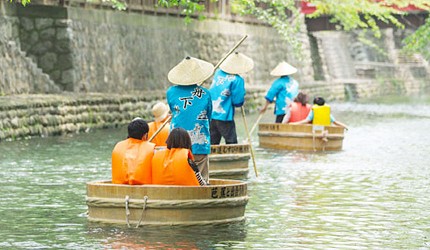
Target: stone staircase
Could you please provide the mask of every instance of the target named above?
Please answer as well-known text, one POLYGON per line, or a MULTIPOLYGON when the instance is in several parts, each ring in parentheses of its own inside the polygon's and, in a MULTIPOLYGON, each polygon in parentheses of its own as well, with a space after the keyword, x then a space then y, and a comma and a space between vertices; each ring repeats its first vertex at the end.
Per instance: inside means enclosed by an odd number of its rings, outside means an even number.
POLYGON ((52 81, 48 75, 43 72, 31 58, 26 55, 26 53, 21 50, 19 45, 17 45, 15 41, 7 40, 4 37, 0 39, 0 70, 2 73, 0 80, 0 95, 5 95, 29 93, 55 93, 60 91, 57 85, 52 81))

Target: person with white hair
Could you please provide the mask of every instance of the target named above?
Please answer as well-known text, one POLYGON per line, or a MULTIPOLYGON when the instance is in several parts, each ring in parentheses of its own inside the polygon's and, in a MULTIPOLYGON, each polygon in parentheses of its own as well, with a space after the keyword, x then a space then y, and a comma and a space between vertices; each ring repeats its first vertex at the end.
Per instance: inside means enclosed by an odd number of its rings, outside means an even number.
POLYGON ((191 138, 192 145, 191 149, 200 173, 207 182, 209 178, 209 160, 208 156, 210 153, 210 124, 212 112, 212 100, 208 89, 200 86, 200 84, 213 75, 214 67, 211 63, 192 57, 187 57, 168 72, 168 80, 175 85, 168 88, 166 98, 172 114, 171 126, 171 130, 180 127, 187 131, 191 138))
MULTIPOLYGON (((152 108, 152 113, 155 121, 148 123, 149 128, 148 137, 149 138, 151 138, 155 132, 159 130, 166 120, 170 118, 169 113, 169 107, 165 104, 162 102, 157 102, 152 108)), ((152 140, 152 142, 156 144, 156 146, 167 146, 166 141, 169 135, 170 128, 169 127, 169 123, 167 123, 152 140)))

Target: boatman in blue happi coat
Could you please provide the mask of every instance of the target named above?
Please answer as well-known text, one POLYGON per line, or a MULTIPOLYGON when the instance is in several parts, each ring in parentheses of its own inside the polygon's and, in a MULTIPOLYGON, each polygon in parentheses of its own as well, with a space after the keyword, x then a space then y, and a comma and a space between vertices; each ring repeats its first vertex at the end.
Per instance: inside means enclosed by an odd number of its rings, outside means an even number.
POLYGON ((274 81, 271 86, 265 97, 266 101, 265 105, 260 111, 260 113, 264 113, 266 110, 269 104, 275 101, 275 106, 274 113, 276 117, 275 123, 281 123, 284 117, 289 111, 289 105, 294 99, 298 95, 299 89, 299 85, 297 81, 290 76, 291 75, 297 72, 296 68, 285 62, 281 62, 269 73, 273 76, 278 76, 279 78, 274 81))
POLYGON ((180 127, 186 130, 191 137, 192 145, 191 149, 200 172, 207 182, 209 178, 209 163, 208 156, 210 153, 210 124, 212 112, 212 102, 209 90, 199 85, 213 74, 214 67, 211 63, 192 57, 187 57, 168 72, 168 80, 172 83, 176 85, 169 88, 166 95, 168 104, 172 113, 171 130, 180 127))
POLYGON ((226 144, 238 144, 234 116, 235 107, 241 107, 244 103, 246 94, 244 80, 239 74, 245 73, 251 70, 254 66, 253 60, 241 53, 235 52, 237 53, 232 54, 220 65, 220 69, 216 71, 210 90, 213 105, 212 120, 210 125, 211 139, 211 144, 216 145, 220 144, 221 138, 224 138, 226 144))

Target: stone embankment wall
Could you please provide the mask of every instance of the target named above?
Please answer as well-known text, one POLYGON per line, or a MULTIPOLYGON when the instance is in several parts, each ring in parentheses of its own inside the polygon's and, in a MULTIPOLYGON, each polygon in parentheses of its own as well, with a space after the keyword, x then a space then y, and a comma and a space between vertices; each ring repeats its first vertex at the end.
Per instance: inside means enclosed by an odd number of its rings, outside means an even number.
MULTIPOLYGON (((157 101, 165 101, 165 91, 152 91, 150 92, 140 92, 136 95, 101 94, 79 94, 73 93, 58 95, 19 95, 0 98, 0 142, 6 140, 14 140, 23 138, 69 134, 74 133, 87 132, 93 129, 108 128, 123 126, 127 124, 135 117, 139 116, 148 121, 152 121, 151 108, 157 101)), ((399 94, 404 93, 403 85, 390 82, 374 82, 370 81, 357 84, 340 84, 302 84, 301 89, 311 97, 322 96, 331 101, 342 101, 357 98, 399 94)), ((247 91, 245 106, 246 111, 251 113, 256 112, 265 102, 264 96, 267 90, 263 87, 249 87, 247 91)), ((430 92, 429 85, 424 82, 416 87, 423 91, 430 92)))
MULTIPOLYGON (((0 95, 27 93, 58 93, 59 89, 49 77, 38 66, 20 47, 19 32, 19 18, 12 16, 5 16, 0 14, 0 95)), ((5 4, 2 1, 1 5, 5 4)), ((0 6, 0 11, 3 8, 0 6)))
POLYGON ((25 95, 13 96, 8 98, 4 97, 0 100, 0 141, 9 139, 10 140, 35 136, 43 136, 58 135, 70 133, 88 132, 91 129, 115 127, 129 123, 133 118, 138 116, 148 120, 152 119, 150 111, 155 102, 163 98, 164 93, 153 93, 147 93, 139 96, 107 95, 100 94, 82 95, 75 94, 65 95, 25 95))
MULTIPOLYGON (((87 132, 92 129, 117 127, 127 124, 135 117, 141 117, 148 121, 153 120, 151 111, 152 107, 156 102, 165 100, 165 91, 152 91, 150 92, 141 92, 137 95, 99 94, 77 94, 73 93, 58 95, 22 95, 3 97, 0 98, 0 141, 7 140, 14 140, 22 138, 58 135, 83 132, 87 132)), ((251 112, 261 105, 264 101, 262 89, 253 89, 248 91, 247 100, 247 106, 251 112)))
MULTIPOLYGON (((210 19, 186 24, 182 18, 167 16, 156 16, 108 10, 32 5, 24 7, 5 3, 0 3, 0 16, 13 21, 14 37, 9 39, 16 41, 17 47, 45 73, 49 76, 49 80, 55 83, 60 90, 85 93, 93 92, 130 94, 134 91, 141 91, 153 89, 165 90, 169 84, 167 78, 168 71, 188 55, 216 63, 247 33, 248 37, 238 50, 253 58, 255 62, 255 70, 246 75, 247 83, 253 85, 268 85, 272 79, 268 73, 281 61, 286 60, 300 69, 299 80, 311 80, 313 75, 312 63, 308 55, 306 60, 299 62, 293 58, 294 54, 274 29, 267 26, 238 23, 210 19)), ((12 89, 3 88, 4 95, 22 93, 12 89)), ((310 51, 307 39, 302 39, 304 51, 310 51)), ((43 91, 33 91, 29 88, 27 93, 46 93, 43 91)))

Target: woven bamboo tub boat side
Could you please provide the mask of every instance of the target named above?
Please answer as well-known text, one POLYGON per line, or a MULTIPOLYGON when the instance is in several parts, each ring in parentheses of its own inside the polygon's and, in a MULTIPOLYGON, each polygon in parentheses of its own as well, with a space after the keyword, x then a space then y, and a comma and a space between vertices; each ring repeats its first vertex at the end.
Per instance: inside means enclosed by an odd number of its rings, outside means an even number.
POLYGON ((314 126, 310 124, 297 125, 274 123, 270 123, 268 124, 259 124, 259 130, 258 134, 260 147, 276 149, 281 149, 305 151, 337 151, 342 150, 344 135, 344 128, 335 126, 314 126))
POLYGON ((223 145, 211 145, 211 153, 209 156, 209 163, 210 161, 209 170, 210 178, 242 179, 247 177, 249 170, 250 148, 248 144, 227 144, 223 145))
POLYGON ((129 185, 113 184, 109 181, 96 181, 87 183, 87 194, 86 201, 88 208, 88 219, 92 221, 110 223, 135 225, 191 225, 222 224, 243 221, 245 218, 244 214, 246 205, 248 201, 247 190, 247 185, 245 182, 230 180, 211 179, 211 185, 207 186, 181 186, 159 185, 129 185))

